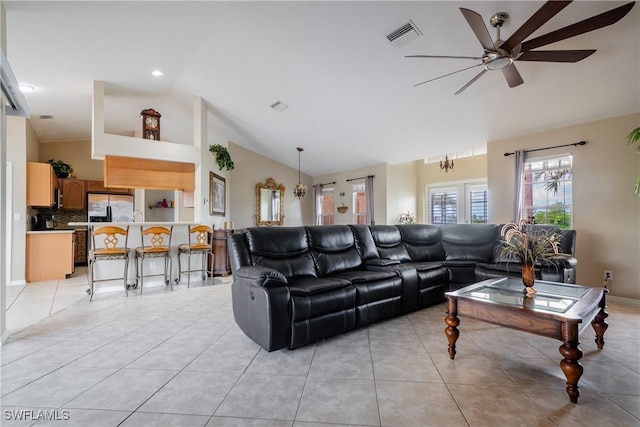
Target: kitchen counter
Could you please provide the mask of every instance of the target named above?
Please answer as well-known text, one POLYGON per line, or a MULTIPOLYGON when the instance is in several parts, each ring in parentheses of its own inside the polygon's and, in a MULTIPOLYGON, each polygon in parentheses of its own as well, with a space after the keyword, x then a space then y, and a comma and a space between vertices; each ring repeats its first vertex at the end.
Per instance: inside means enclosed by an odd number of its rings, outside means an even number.
POLYGON ((26 234, 36 234, 55 233, 73 233, 76 231, 73 229, 49 229, 45 230, 27 231, 26 234))
POLYGON ((163 226, 186 226, 197 225, 201 223, 195 222, 189 222, 185 221, 179 222, 148 222, 143 222, 69 222, 68 225, 72 227, 83 226, 92 226, 99 227, 108 225, 124 227, 129 226, 156 226, 154 225, 163 226))

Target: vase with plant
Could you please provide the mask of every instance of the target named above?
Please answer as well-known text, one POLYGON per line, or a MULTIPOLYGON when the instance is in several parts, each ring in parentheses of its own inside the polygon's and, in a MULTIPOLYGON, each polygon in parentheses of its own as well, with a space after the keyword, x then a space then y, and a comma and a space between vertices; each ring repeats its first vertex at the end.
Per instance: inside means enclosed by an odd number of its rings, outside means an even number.
POLYGON ((233 170, 235 166, 233 161, 232 161, 231 157, 227 148, 219 144, 209 145, 209 151, 215 156, 219 169, 221 170, 224 168, 229 171, 233 170))
MULTIPOLYGON (((636 154, 640 154, 640 126, 631 131, 627 138, 628 142, 627 143, 630 147, 634 148, 636 154)), ((636 194, 640 196, 640 177, 636 181, 634 190, 636 194)))
POLYGON ((535 267, 540 264, 555 265, 561 260, 565 259, 570 255, 559 252, 560 235, 558 230, 554 229, 530 226, 524 219, 517 223, 512 222, 504 225, 501 230, 504 240, 500 249, 500 258, 509 260, 509 262, 518 262, 522 268, 522 278, 527 296, 532 296, 536 293, 534 289, 535 275, 535 267))
POLYGON ((60 178, 66 178, 73 172, 73 168, 68 164, 60 160, 49 159, 48 161, 52 166, 57 177, 60 178))
POLYGON ((408 213, 404 213, 399 216, 398 221, 401 224, 413 224, 417 222, 417 219, 415 215, 409 211, 406 212, 408 213))

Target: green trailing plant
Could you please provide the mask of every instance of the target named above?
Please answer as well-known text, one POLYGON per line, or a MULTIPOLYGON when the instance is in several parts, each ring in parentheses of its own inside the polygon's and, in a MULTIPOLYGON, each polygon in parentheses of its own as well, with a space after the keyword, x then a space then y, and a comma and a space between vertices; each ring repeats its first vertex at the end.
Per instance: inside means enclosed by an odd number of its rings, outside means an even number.
POLYGON ((60 160, 49 159, 48 161, 52 166, 57 177, 65 177, 69 176, 69 174, 73 173, 73 168, 68 164, 60 160))
POLYGON ((220 170, 223 170, 223 168, 229 171, 233 170, 235 166, 233 160, 232 160, 227 148, 219 144, 209 145, 209 151, 215 156, 217 164, 220 170))
MULTIPOLYGON (((640 126, 631 131, 627 138, 628 140, 627 144, 631 147, 635 149, 635 153, 640 155, 640 126)), ((634 190, 637 195, 640 196, 640 178, 637 178, 635 185, 634 190)))

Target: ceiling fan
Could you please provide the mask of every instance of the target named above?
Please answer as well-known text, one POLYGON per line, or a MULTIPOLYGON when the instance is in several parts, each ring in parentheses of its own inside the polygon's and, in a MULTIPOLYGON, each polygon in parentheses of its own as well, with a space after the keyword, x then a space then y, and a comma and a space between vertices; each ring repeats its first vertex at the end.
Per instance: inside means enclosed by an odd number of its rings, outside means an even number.
POLYGON ((533 50, 546 45, 614 24, 627 14, 634 7, 635 1, 541 36, 525 41, 525 39, 572 2, 570 1, 548 1, 538 10, 516 31, 506 41, 500 40, 500 27, 510 18, 506 12, 499 12, 493 15, 489 21, 492 27, 496 28, 497 38, 494 43, 480 14, 465 8, 459 8, 484 49, 483 55, 478 57, 462 56, 430 55, 407 55, 406 58, 447 58, 480 60, 480 63, 416 84, 417 86, 479 66, 484 66, 484 69, 455 93, 456 95, 461 93, 488 71, 501 70, 508 84, 512 88, 520 85, 524 82, 513 61, 563 62, 568 63, 577 62, 593 54, 597 50, 533 50))

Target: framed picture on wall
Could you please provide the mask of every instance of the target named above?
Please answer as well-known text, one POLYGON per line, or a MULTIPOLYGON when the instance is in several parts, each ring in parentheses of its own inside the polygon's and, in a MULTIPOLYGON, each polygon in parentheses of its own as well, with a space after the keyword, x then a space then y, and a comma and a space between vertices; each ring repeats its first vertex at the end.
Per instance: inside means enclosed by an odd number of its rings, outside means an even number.
POLYGON ((211 172, 210 173, 209 206, 210 215, 222 216, 226 216, 226 182, 224 178, 211 172))

